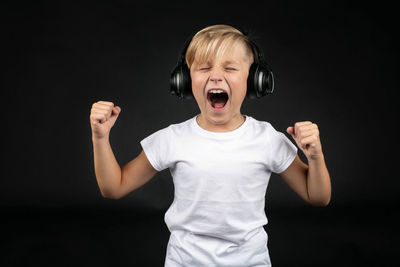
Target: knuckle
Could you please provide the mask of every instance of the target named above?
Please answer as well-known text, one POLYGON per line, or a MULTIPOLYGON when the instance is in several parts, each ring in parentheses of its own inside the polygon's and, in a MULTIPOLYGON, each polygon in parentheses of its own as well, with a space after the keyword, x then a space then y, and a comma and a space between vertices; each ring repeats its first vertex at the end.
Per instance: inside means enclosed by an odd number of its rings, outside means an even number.
POLYGON ((101 100, 97 102, 94 104, 105 106, 103 105, 109 106, 113 106, 114 104, 114 103, 110 101, 105 101, 101 100))
POLYGON ((114 103, 110 101, 106 101, 105 103, 110 106, 114 106, 114 103))

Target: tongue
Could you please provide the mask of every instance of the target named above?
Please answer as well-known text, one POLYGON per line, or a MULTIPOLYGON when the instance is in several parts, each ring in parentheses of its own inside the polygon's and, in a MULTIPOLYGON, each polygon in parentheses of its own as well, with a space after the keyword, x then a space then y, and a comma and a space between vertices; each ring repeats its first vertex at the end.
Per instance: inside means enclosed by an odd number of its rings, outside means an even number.
POLYGON ((223 108, 225 104, 224 102, 217 102, 213 104, 213 107, 216 108, 223 108))

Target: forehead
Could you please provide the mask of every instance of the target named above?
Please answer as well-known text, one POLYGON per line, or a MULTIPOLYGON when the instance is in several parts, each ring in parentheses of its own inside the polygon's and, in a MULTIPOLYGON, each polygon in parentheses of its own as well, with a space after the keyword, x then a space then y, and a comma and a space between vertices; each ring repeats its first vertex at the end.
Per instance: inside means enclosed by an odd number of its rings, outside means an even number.
POLYGON ((208 62, 212 62, 219 61, 230 63, 250 63, 252 60, 252 53, 249 47, 242 41, 236 40, 237 41, 226 40, 216 43, 216 45, 204 53, 205 51, 197 50, 195 55, 194 64, 203 64, 208 62))

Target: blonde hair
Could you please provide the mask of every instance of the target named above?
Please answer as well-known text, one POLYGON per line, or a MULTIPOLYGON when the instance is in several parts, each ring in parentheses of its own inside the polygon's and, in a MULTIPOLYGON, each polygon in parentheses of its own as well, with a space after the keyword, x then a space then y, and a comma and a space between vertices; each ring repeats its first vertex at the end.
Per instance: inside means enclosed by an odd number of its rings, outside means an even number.
POLYGON ((185 57, 186 63, 188 66, 190 68, 195 60, 195 58, 200 65, 210 60, 211 57, 217 57, 225 52, 229 45, 238 42, 240 42, 244 44, 248 51, 249 61, 254 60, 253 55, 253 49, 250 41, 248 37, 238 30, 232 26, 219 24, 206 27, 195 34, 190 43, 187 49, 185 57))

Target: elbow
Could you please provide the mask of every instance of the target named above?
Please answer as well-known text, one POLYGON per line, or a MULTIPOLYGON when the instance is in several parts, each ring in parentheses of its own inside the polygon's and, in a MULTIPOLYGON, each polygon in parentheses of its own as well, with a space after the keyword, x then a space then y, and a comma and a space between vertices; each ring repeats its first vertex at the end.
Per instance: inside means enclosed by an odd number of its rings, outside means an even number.
POLYGON ((312 203, 313 206, 318 207, 325 207, 329 205, 330 201, 329 200, 327 201, 320 201, 312 203))
POLYGON ((108 199, 117 200, 121 198, 121 196, 120 196, 114 192, 110 191, 112 190, 106 190, 102 189, 100 190, 102 197, 108 199))
POLYGON ((312 206, 319 207, 325 207, 329 205, 330 201, 330 197, 322 199, 309 199, 309 201, 308 201, 312 206))
POLYGON ((312 206, 321 207, 325 207, 329 205, 331 198, 331 190, 330 188, 327 190, 322 190, 313 194, 308 193, 308 203, 312 205, 312 206))

